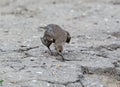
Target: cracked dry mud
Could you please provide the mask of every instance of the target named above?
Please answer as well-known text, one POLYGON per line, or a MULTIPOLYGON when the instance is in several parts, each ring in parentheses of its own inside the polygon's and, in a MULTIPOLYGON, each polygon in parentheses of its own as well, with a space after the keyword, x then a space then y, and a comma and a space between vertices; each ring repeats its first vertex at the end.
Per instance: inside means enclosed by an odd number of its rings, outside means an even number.
MULTIPOLYGON (((120 0, 0 0, 0 80, 4 80, 4 81, 1 87, 120 87, 120 0), (65 48, 63 53, 66 60, 64 63, 58 60, 59 56, 51 56, 47 53, 47 49, 41 42, 39 38, 43 36, 44 30, 39 28, 40 26, 44 26, 48 24, 57 24, 66 30, 70 32, 72 39, 70 43, 65 45, 65 48)), ((54 48, 52 45, 52 49, 54 52, 54 48)))

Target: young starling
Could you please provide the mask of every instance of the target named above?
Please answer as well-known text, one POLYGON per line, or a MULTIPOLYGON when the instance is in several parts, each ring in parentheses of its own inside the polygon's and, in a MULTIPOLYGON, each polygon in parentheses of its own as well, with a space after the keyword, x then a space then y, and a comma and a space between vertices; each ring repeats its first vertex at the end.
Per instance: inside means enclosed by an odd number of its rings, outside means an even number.
POLYGON ((62 54, 63 49, 63 45, 66 43, 69 43, 71 39, 71 37, 69 33, 70 32, 68 32, 64 30, 59 26, 55 24, 50 24, 44 27, 39 27, 45 29, 44 35, 41 39, 41 41, 49 50, 52 55, 52 52, 50 48, 50 46, 53 42, 55 46, 55 48, 57 52, 62 58, 63 61, 64 59, 64 58, 62 54))

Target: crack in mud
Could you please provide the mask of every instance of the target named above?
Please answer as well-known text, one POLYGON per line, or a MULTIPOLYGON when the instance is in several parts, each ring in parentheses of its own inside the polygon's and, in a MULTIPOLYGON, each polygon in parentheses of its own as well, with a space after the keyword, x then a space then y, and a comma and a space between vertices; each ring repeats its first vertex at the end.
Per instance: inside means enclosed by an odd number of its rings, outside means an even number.
POLYGON ((42 81, 52 84, 57 84, 67 86, 68 84, 75 83, 80 83, 82 87, 85 87, 82 82, 82 81, 78 79, 79 80, 73 81, 72 81, 64 83, 57 82, 53 81, 55 82, 46 80, 39 80, 42 81))
POLYGON ((0 52, 7 52, 5 50, 1 49, 0 48, 0 52))
POLYGON ((17 52, 21 52, 28 51, 34 49, 39 48, 39 46, 36 46, 32 47, 26 47, 20 48, 17 50, 13 50, 17 52))
POLYGON ((25 69, 27 67, 25 65, 18 69, 14 68, 16 67, 14 66, 9 65, 9 67, 15 70, 20 71, 25 69))

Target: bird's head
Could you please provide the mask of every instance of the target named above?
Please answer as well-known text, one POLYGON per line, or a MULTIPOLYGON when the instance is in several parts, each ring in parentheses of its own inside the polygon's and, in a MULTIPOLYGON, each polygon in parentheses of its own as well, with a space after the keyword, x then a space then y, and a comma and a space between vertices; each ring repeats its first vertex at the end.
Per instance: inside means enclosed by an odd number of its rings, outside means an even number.
POLYGON ((61 56, 62 57, 62 61, 64 61, 64 58, 62 53, 63 49, 63 47, 64 43, 55 43, 55 48, 57 52, 57 54, 61 56))
POLYGON ((62 53, 63 49, 63 45, 61 44, 55 44, 55 48, 58 53, 62 53))

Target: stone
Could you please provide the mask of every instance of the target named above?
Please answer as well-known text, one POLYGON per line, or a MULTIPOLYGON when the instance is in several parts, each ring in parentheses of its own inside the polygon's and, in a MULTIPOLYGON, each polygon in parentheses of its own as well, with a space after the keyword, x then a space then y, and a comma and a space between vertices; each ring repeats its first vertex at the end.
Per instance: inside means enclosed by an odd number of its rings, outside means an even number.
POLYGON ((85 77, 82 81, 82 82, 84 86, 85 87, 107 87, 105 86, 104 85, 98 78, 91 77, 85 77))

